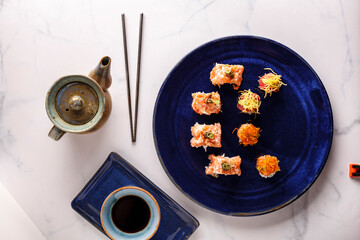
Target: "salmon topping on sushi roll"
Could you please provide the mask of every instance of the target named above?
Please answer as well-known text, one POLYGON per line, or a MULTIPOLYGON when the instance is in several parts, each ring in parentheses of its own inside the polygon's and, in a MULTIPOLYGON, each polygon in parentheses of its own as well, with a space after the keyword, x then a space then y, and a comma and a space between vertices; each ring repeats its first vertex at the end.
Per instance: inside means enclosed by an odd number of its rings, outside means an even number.
POLYGON ((250 123, 251 124, 242 124, 238 130, 237 133, 238 138, 239 136, 239 144, 243 144, 244 146, 251 145, 251 146, 256 144, 260 135, 259 132, 260 132, 260 128, 255 127, 254 125, 250 123))
POLYGON ((217 178, 219 174, 228 175, 236 175, 240 176, 241 174, 240 163, 241 165, 241 160, 240 156, 236 156, 231 158, 223 156, 216 156, 212 154, 208 157, 211 162, 210 162, 209 166, 205 167, 205 172, 207 175, 211 175, 217 178))
POLYGON ((237 106, 241 112, 249 114, 259 114, 259 110, 261 103, 261 101, 259 95, 255 93, 251 92, 250 88, 249 90, 245 91, 241 91, 241 94, 238 100, 238 102, 237 106))
POLYGON ((262 177, 266 178, 274 176, 274 174, 278 171, 280 171, 279 162, 279 161, 276 156, 265 155, 257 158, 257 160, 256 167, 262 177))
POLYGON ((272 72, 270 73, 264 74, 259 80, 259 89, 263 90, 265 93, 265 97, 266 97, 268 93, 271 96, 273 92, 279 92, 281 86, 284 85, 286 86, 286 84, 282 82, 281 75, 276 74, 271 68, 265 68, 265 70, 269 70, 272 72))
POLYGON ((210 79, 213 85, 220 87, 220 85, 227 83, 232 84, 234 89, 238 90, 241 84, 242 80, 242 76, 244 69, 245 68, 241 65, 236 65, 220 64, 216 63, 210 74, 210 79))
POLYGON ((215 114, 219 113, 221 109, 221 105, 220 96, 218 92, 205 93, 201 92, 197 92, 192 94, 193 99, 192 106, 193 110, 197 113, 201 115, 204 114, 206 115, 215 114))
POLYGON ((198 124, 197 122, 195 125, 191 127, 191 132, 193 137, 190 141, 191 146, 194 147, 199 147, 201 146, 205 148, 205 152, 207 147, 214 147, 219 148, 222 146, 221 143, 221 127, 220 123, 216 123, 212 125, 198 124))

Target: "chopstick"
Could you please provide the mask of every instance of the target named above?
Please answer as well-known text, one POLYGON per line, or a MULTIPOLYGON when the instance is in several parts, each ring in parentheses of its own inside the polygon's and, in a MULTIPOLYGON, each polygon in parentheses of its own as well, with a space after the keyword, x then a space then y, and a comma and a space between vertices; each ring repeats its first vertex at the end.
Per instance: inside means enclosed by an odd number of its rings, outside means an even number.
POLYGON ((127 46, 126 35, 125 18, 125 14, 122 14, 122 26, 124 54, 125 62, 125 68, 127 87, 128 106, 129 114, 131 137, 132 142, 136 142, 137 125, 138 111, 139 88, 140 80, 141 53, 142 45, 142 40, 143 18, 143 13, 141 13, 140 16, 139 32, 138 49, 137 67, 136 84, 135 108, 135 116, 134 127, 133 124, 132 112, 131 99, 131 94, 130 87, 129 74, 128 57, 127 46))
POLYGON ((141 58, 142 40, 143 19, 143 13, 141 13, 140 16, 139 30, 138 49, 137 69, 136 84, 136 94, 135 109, 135 113, 134 132, 132 140, 134 142, 136 142, 137 128, 138 107, 139 90, 140 72, 141 58))
POLYGON ((133 123, 132 116, 131 95, 130 89, 129 74, 128 60, 127 47, 126 35, 125 18, 125 14, 122 14, 122 19, 123 45, 124 51, 125 65, 125 69, 127 88, 128 105, 129 117, 131 134, 131 138, 132 140, 134 139, 133 134, 133 126, 132 121, 133 123))

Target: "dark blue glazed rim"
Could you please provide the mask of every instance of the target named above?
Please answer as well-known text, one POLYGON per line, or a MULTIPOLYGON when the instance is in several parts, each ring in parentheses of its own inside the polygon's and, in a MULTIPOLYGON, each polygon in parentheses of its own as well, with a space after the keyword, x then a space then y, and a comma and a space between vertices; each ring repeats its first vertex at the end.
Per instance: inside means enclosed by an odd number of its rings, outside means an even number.
POLYGON ((155 146, 162 166, 173 183, 188 197, 200 205, 213 211, 232 216, 249 216, 265 214, 279 209, 291 203, 307 191, 321 173, 330 152, 333 134, 333 117, 330 102, 324 86, 316 73, 304 59, 288 47, 269 39, 252 36, 232 36, 211 41, 197 48, 184 57, 172 70, 165 80, 158 94, 153 115, 153 130, 155 146), (251 89, 261 95, 262 103, 259 115, 255 118, 239 112, 236 107, 238 92, 233 90, 231 86, 213 87, 209 79, 209 73, 216 62, 231 64, 241 64, 245 67, 242 84, 239 90, 251 89), (195 122, 211 124, 217 122, 222 124, 222 139, 223 147, 219 149, 209 148, 207 153, 202 149, 191 148, 189 142, 191 138, 190 128, 195 122), (204 174, 204 170, 208 163, 207 156, 212 153, 229 156, 240 155, 242 159, 242 176, 221 176, 216 179, 204 174), (199 91, 219 91, 222 101, 222 111, 219 115, 203 116, 197 115, 191 108, 191 93, 199 91), (282 77, 287 86, 281 88, 280 92, 264 98, 264 94, 257 89, 258 77, 267 72, 263 68, 271 68, 282 77), (238 146, 236 134, 231 133, 234 128, 249 121, 263 130, 258 143, 252 147, 238 146), (261 178, 255 168, 255 158, 264 154, 276 155, 279 159, 281 170, 271 179, 261 178))

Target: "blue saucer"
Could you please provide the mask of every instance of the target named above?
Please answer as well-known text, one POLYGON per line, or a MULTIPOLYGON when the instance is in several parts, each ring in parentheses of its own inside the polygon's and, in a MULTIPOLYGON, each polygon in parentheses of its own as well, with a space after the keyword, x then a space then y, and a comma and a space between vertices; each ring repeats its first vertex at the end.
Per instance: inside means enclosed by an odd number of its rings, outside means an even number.
POLYGON ((129 186, 134 186, 142 188, 146 190, 154 196, 160 206, 161 218, 159 227, 152 239, 180 240, 189 238, 192 233, 198 228, 199 222, 189 213, 172 199, 141 173, 119 155, 115 153, 111 153, 104 163, 91 179, 75 198, 71 204, 73 209, 77 212, 93 225, 105 234, 102 228, 100 218, 100 212, 103 202, 109 194, 120 187, 129 186))

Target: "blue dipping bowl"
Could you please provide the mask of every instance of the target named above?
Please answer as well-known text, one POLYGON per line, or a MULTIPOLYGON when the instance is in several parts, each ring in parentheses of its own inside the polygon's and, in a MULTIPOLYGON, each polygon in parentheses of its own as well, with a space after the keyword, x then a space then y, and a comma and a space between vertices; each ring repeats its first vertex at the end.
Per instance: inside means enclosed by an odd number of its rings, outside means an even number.
POLYGON ((161 217, 160 210, 159 206, 155 198, 148 192, 144 189, 132 186, 126 186, 118 189, 112 192, 105 200, 102 206, 100 215, 101 219, 101 223, 103 228, 106 233, 111 239, 138 240, 150 239, 156 232, 159 226, 160 221, 161 217), (142 230, 138 232, 134 233, 127 233, 122 231, 116 227, 112 220, 111 215, 112 208, 118 199, 129 195, 134 195, 139 197, 143 199, 148 205, 151 213, 149 222, 147 226, 142 230))

